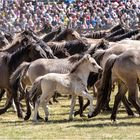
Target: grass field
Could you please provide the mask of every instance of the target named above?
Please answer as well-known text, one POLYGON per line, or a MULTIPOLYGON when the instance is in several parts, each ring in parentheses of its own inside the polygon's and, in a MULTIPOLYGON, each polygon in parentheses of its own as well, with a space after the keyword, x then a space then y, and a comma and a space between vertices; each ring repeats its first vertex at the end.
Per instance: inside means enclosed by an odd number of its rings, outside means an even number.
MULTIPOLYGON (((115 124, 111 123, 110 118, 110 113, 102 113, 97 116, 97 117, 90 119, 86 118, 88 117, 82 118, 78 117, 80 116, 75 117, 73 121, 68 121, 69 109, 70 101, 65 97, 59 97, 59 103, 53 103, 55 104, 49 106, 50 115, 49 120, 48 122, 40 122, 36 124, 35 124, 31 121, 32 117, 29 121, 26 122, 17 118, 16 114, 14 113, 12 108, 7 112, 4 114, 0 116, 0 139, 48 139, 46 140, 53 139, 70 139, 79 140, 83 139, 85 140, 89 139, 106 140, 139 140, 140 138, 140 118, 131 118, 127 117, 127 115, 123 106, 119 109, 118 117, 118 122, 115 124)), ((44 113, 40 108, 40 113, 44 118, 44 113)), ((88 110, 87 111, 86 109, 85 114, 87 114, 88 110)), ((76 106, 77 110, 78 106, 76 106)), ((95 100, 94 103, 95 105, 95 100)))

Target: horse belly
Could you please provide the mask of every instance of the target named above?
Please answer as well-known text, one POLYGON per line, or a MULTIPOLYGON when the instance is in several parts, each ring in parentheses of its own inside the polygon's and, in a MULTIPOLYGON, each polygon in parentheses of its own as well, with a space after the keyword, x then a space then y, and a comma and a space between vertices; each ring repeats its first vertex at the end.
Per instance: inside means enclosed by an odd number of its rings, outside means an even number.
POLYGON ((70 83, 69 82, 65 83, 67 82, 63 83, 57 83, 57 86, 56 91, 62 94, 68 94, 72 93, 72 89, 70 83))

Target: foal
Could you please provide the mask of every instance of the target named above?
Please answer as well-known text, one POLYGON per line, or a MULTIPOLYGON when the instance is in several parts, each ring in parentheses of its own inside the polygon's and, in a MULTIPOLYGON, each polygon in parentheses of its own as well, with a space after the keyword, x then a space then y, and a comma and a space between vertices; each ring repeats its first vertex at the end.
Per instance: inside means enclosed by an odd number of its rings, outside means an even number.
POLYGON ((49 113, 48 111, 48 107, 46 105, 49 101, 56 91, 63 94, 68 94, 72 95, 71 106, 71 108, 69 116, 69 120, 72 120, 73 118, 73 112, 76 101, 76 96, 81 96, 87 98, 90 102, 90 108, 89 115, 91 115, 93 111, 93 97, 88 93, 87 88, 87 81, 89 74, 91 71, 97 73, 101 71, 102 69, 96 62, 89 54, 87 54, 82 58, 80 60, 73 68, 69 73, 65 74, 50 73, 43 76, 38 77, 35 81, 30 91, 30 95, 31 99, 34 99, 37 95, 38 94, 42 93, 38 99, 36 100, 33 121, 37 121, 37 112, 40 105, 43 107, 46 117, 45 119, 47 122, 49 113))

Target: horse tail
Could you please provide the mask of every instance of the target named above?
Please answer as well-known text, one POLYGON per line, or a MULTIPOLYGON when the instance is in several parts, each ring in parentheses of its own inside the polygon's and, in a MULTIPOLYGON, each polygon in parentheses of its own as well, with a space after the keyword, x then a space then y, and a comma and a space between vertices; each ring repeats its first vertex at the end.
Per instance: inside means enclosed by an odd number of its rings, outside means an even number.
POLYGON ((112 75, 112 67, 113 67, 115 62, 117 58, 117 56, 115 55, 111 55, 111 57, 109 57, 105 65, 101 80, 101 84, 99 90, 97 102, 95 109, 92 115, 92 116, 96 116, 100 111, 105 104, 107 100, 108 96, 109 90, 111 87, 112 81, 112 77, 111 79, 112 75))
POLYGON ((29 97, 31 101, 35 101, 33 100, 38 97, 41 93, 41 81, 42 77, 40 77, 36 79, 31 88, 29 92, 29 97))
MULTIPOLYGON (((18 87, 18 84, 20 80, 20 74, 23 68, 25 68, 25 65, 27 68, 27 63, 24 63, 20 65, 18 69, 14 72, 10 79, 11 89, 9 93, 9 95, 7 99, 6 103, 4 107, 0 109, 0 115, 6 112, 8 108, 10 108, 12 104, 13 99, 12 101, 14 95, 13 91, 17 90, 15 91, 17 91, 18 87)), ((28 64, 29 66, 29 63, 28 64)))
POLYGON ((21 64, 11 76, 10 79, 10 83, 12 87, 14 90, 15 91, 17 91, 19 83, 26 73, 30 65, 30 63, 26 62, 25 62, 21 64))

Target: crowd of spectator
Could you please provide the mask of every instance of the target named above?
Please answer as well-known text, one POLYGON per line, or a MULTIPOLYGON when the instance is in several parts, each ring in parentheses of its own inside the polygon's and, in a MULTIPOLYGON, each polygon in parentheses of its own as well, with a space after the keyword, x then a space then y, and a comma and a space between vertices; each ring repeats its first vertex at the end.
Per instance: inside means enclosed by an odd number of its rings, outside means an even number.
POLYGON ((109 28, 116 24, 120 22, 126 26, 131 28, 135 28, 139 26, 140 18, 140 1, 138 0, 67 0, 55 2, 47 3, 41 2, 38 0, 0 0, 0 30, 6 31, 17 32, 18 32, 27 28, 30 28, 34 30, 38 30, 45 24, 49 24, 53 26, 54 28, 60 25, 62 26, 66 26, 69 24, 70 27, 75 28, 79 27, 84 29, 91 28, 95 29, 96 30, 109 28))

